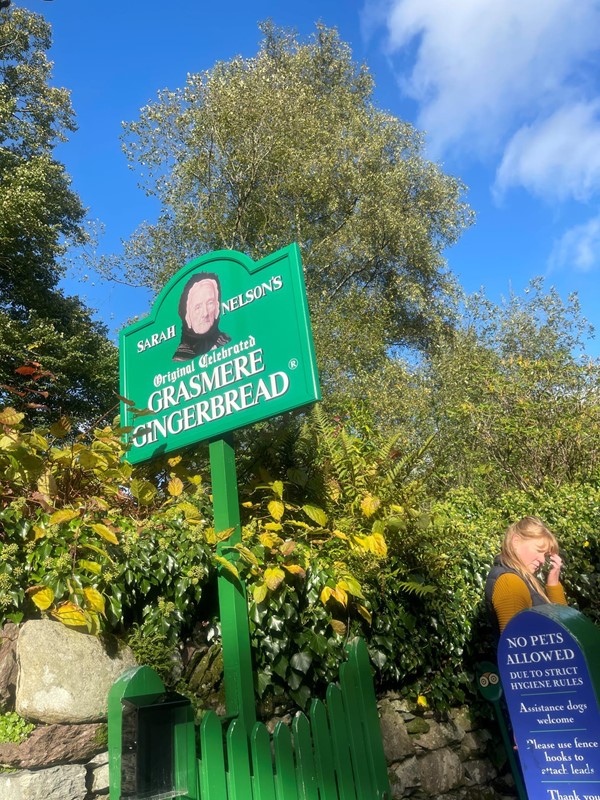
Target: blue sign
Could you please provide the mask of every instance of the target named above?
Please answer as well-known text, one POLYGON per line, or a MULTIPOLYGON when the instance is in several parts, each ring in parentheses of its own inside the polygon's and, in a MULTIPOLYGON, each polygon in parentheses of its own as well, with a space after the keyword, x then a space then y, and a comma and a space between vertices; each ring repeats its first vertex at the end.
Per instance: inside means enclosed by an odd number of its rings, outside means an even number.
MULTIPOLYGON (((594 682, 588 666, 589 648, 585 652, 576 637, 556 618, 555 605, 548 615, 540 607, 521 612, 512 619, 503 632, 498 649, 498 665, 529 800, 600 800, 600 715, 594 682)), ((600 654, 600 632, 592 655, 597 661, 600 654)), ((568 618, 583 616, 570 609, 564 609, 568 618)))

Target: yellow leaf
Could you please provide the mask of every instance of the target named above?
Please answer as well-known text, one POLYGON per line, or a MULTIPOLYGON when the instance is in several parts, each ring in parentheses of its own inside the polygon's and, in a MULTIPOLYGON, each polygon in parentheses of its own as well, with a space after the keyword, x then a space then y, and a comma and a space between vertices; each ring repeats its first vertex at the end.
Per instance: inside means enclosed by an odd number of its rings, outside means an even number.
POLYGON ((265 582, 254 587, 253 591, 253 595, 254 601, 258 604, 262 603, 265 599, 268 592, 268 588, 265 582))
POLYGON ((291 540, 286 540, 279 548, 280 552, 285 556, 289 556, 294 552, 296 548, 296 543, 291 540))
POLYGON ((363 513, 366 517, 372 516, 377 510, 380 506, 381 502, 378 498, 368 493, 363 499, 360 506, 363 513))
POLYGON ((178 465, 181 462, 182 458, 180 455, 176 456, 168 459, 167 463, 170 467, 174 467, 178 465))
POLYGON ((100 536, 107 541, 113 544, 118 544, 118 540, 116 536, 106 525, 99 523, 93 523, 90 527, 100 536))
POLYGON ((174 506, 174 510, 181 512, 184 514, 186 521, 192 524, 200 524, 201 520, 199 509, 191 503, 186 501, 183 501, 174 506))
POLYGON ((326 526, 327 520, 327 516, 325 512, 321 509, 315 506, 309 505, 303 505, 302 509, 306 515, 318 525, 322 527, 326 526))
POLYGON ((417 705, 421 707, 426 708, 428 707, 428 703, 427 698, 423 695, 419 695, 417 698, 417 705))
POLYGON ((36 606, 43 611, 47 610, 52 604, 54 600, 54 592, 50 587, 44 586, 37 586, 27 589, 27 592, 36 606))
POLYGON ((282 530, 282 526, 280 523, 276 522, 268 522, 264 524, 264 528, 267 530, 276 531, 280 531, 282 530))
POLYGON ((67 522, 79 517, 80 515, 79 511, 66 509, 62 509, 53 513, 50 517, 49 522, 51 525, 60 524, 67 522))
POLYGON ((137 499, 140 504, 147 505, 151 503, 156 495, 157 491, 155 486, 152 485, 149 481, 138 479, 132 479, 130 486, 130 490, 133 497, 137 499))
POLYGON ((100 620, 98 614, 92 611, 87 611, 86 615, 87 619, 87 625, 88 631, 91 635, 95 635, 97 636, 100 632, 100 620))
POLYGON ((368 623, 370 625, 372 621, 372 616, 366 607, 358 603, 356 607, 358 612, 368 623))
POLYGON ((73 602, 67 601, 56 608, 57 609, 50 614, 64 624, 71 627, 87 627, 87 618, 85 612, 73 602))
POLYGON ((216 544, 217 540, 214 529, 213 527, 209 527, 204 530, 204 535, 206 540, 208 544, 216 544))
POLYGON ((281 538, 274 534, 268 533, 263 533, 259 535, 259 541, 263 547, 268 548, 272 548, 281 541, 281 538))
POLYGON ((282 499, 283 493, 283 481, 275 481, 271 484, 271 488, 274 494, 280 499, 282 499))
POLYGON ((347 534, 337 529, 333 531, 333 536, 344 540, 348 540, 348 538, 349 538, 347 534))
POLYGON ((325 605, 332 595, 333 591, 332 587, 326 586, 325 586, 322 591, 320 595, 320 598, 321 602, 325 605))
POLYGON ((347 606, 348 599, 348 595, 346 591, 342 588, 338 583, 332 591, 332 595, 343 607, 347 606))
POLYGON ((237 551, 239 552, 241 557, 245 562, 254 566, 258 566, 258 560, 254 553, 248 548, 241 544, 237 544, 236 547, 237 551))
POLYGON ((273 519, 279 522, 282 518, 284 514, 285 508, 284 503, 279 500, 271 500, 268 504, 268 510, 273 519))
POLYGON ((346 635, 346 625, 342 622, 333 618, 330 622, 331 627, 336 634, 342 636, 346 635))
POLYGON ((84 559, 78 561, 79 566, 86 569, 96 575, 98 575, 101 573, 102 569, 101 565, 96 562, 94 562, 84 559))
POLYGON ((83 593, 90 609, 103 615, 105 614, 105 600, 101 593, 93 587, 84 587, 83 593))
POLYGON ((46 534, 46 530, 42 527, 38 525, 33 525, 34 537, 36 541, 41 538, 43 538, 46 534))
POLYGON ((364 599, 364 595, 361 587, 359 582, 353 577, 347 574, 337 585, 354 596, 359 598, 364 599))
POLYGON ((70 419, 64 416, 63 416, 49 428, 49 432, 56 438, 63 438, 68 435, 72 428, 72 423, 70 419))
POLYGON ((215 559, 218 563, 231 573, 237 578, 239 578, 239 574, 237 568, 229 561, 225 558, 217 555, 215 559))
POLYGON ((91 550, 107 559, 111 564, 115 564, 113 560, 106 551, 94 545, 87 543, 81 543, 81 547, 91 550))
POLYGON ((242 503, 241 502, 241 506, 245 508, 253 508, 255 504, 250 501, 247 501, 242 503))
POLYGON ((183 491, 183 483, 180 478, 174 476, 169 482, 167 488, 170 495, 174 497, 177 497, 181 495, 183 491))
POLYGON ((290 564, 288 565, 284 564, 283 566, 285 570, 286 570, 292 574, 299 575, 302 577, 304 577, 306 573, 304 568, 299 565, 295 564, 290 564))
POLYGON ((0 411, 0 424, 11 426, 17 425, 25 417, 24 413, 18 412, 12 407, 8 407, 0 411))
POLYGON ((215 533, 215 537, 218 542, 221 542, 227 540, 235 530, 234 526, 220 531, 215 533))
POLYGON ((285 577, 285 573, 282 569, 278 567, 266 569, 264 575, 264 580, 268 588, 273 592, 281 584, 285 577))
POLYGON ((48 471, 41 475, 37 482, 37 487, 40 493, 47 498, 55 496, 57 492, 57 488, 55 479, 51 472, 48 471))
POLYGON ((377 555, 383 557, 387 556, 387 545, 383 536, 379 533, 374 533, 369 537, 373 542, 373 552, 377 555))

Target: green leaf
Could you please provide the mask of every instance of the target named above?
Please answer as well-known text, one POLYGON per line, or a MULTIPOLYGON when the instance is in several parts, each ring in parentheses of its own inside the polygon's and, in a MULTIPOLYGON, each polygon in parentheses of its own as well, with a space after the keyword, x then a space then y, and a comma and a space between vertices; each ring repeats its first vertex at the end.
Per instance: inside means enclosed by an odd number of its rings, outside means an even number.
POLYGON ((311 505, 303 505, 302 509, 306 515, 318 525, 322 527, 326 526, 328 520, 327 515, 321 508, 311 505))

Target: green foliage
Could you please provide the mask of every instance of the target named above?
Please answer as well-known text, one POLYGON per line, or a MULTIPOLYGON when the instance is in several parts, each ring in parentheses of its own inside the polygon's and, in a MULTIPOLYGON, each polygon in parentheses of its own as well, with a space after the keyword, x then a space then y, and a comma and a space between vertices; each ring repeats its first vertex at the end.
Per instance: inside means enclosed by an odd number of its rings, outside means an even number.
POLYGON ((65 417, 47 429, 24 430, 23 414, 7 407, 0 414, 0 616, 16 620, 43 612, 70 626, 97 633, 103 630, 120 630, 136 622, 152 625, 157 633, 176 639, 186 617, 191 618, 213 567, 214 555, 204 533, 208 506, 207 491, 198 476, 185 474, 178 456, 165 462, 164 486, 156 487, 122 460, 123 450, 116 428, 93 428, 89 432, 73 434, 71 423, 65 417))
POLYGON ((8 712, 0 716, 0 743, 11 743, 18 744, 26 739, 35 727, 34 723, 29 723, 15 712, 8 712))
POLYGON ((156 671, 164 682, 168 684, 173 668, 176 647, 165 633, 149 630, 151 625, 142 626, 135 624, 129 632, 127 638, 127 643, 134 655, 137 663, 149 666, 156 671))
POLYGON ((599 401, 600 372, 598 361, 581 356, 588 328, 580 315, 576 297, 563 302, 554 290, 544 293, 543 282, 533 281, 523 298, 514 295, 497 307, 479 294, 468 300, 461 326, 452 339, 437 348, 429 372, 434 426, 438 430, 436 459, 441 492, 452 486, 474 486, 492 499, 510 487, 531 491, 542 486, 548 477, 558 484, 586 478, 597 470, 600 463, 600 405, 599 401))
POLYGON ((89 312, 78 298, 64 296, 57 286, 63 274, 61 260, 70 244, 84 242, 82 223, 84 208, 71 186, 63 165, 53 158, 53 148, 75 128, 68 90, 50 86, 51 65, 45 53, 50 46, 50 27, 40 16, 17 7, 0 14, 0 219, 0 401, 8 400, 19 408, 27 408, 36 420, 66 412, 88 418, 113 403, 118 371, 116 348, 107 340, 107 328, 93 321, 89 312), (32 370, 28 373, 14 374, 21 368, 32 370))
POLYGON ((406 384, 406 370, 390 349, 402 345, 423 347, 440 336, 451 321, 455 289, 453 277, 446 271, 443 253, 472 221, 471 213, 464 200, 464 186, 424 157, 423 138, 411 125, 377 108, 373 102, 373 80, 366 67, 353 61, 351 51, 334 30, 319 26, 306 42, 267 23, 261 26, 264 36, 257 56, 217 63, 210 71, 189 75, 184 88, 160 92, 156 101, 142 108, 139 119, 125 125, 124 147, 131 166, 138 169, 144 191, 158 199, 161 209, 157 223, 142 225, 125 247, 125 257, 103 263, 108 274, 125 273, 126 281, 158 290, 188 260, 213 250, 234 249, 258 259, 296 240, 301 248, 322 385, 330 399, 334 394, 339 407, 348 411, 349 399, 366 398, 379 407, 393 408, 393 401, 384 402, 386 388, 399 398, 398 384, 406 384))

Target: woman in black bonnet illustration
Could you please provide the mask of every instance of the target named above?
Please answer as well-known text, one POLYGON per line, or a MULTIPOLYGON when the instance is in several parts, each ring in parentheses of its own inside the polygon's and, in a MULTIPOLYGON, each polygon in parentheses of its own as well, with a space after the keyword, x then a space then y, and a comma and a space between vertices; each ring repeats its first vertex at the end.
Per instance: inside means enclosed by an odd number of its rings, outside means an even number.
POLYGON ((197 356, 202 355, 229 342, 232 338, 218 329, 218 321, 220 310, 221 294, 219 280, 216 274, 203 272, 194 274, 187 282, 182 292, 179 303, 178 312, 182 322, 182 331, 180 343, 173 356, 173 361, 187 361, 197 356))

